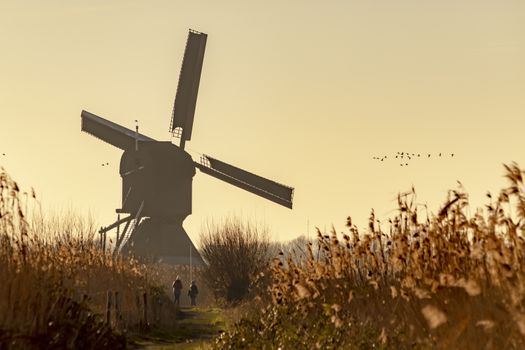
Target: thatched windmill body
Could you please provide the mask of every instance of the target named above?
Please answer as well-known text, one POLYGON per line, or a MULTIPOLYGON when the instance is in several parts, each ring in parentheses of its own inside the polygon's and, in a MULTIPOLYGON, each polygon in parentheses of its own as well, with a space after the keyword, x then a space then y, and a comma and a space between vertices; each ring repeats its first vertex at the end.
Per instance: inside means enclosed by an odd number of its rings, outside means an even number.
MULTIPOLYGON (((120 163, 120 175, 122 179, 122 206, 116 213, 129 215, 100 230, 103 234, 117 227, 116 250, 140 257, 150 258, 176 264, 189 264, 190 250, 197 252, 182 225, 184 220, 192 211, 192 180, 197 170, 286 207, 292 209, 293 188, 272 181, 206 155, 201 156, 200 162, 195 162, 184 149, 186 141, 191 140, 192 128, 207 36, 206 34, 190 30, 189 32, 174 105, 170 128, 171 132, 181 140, 178 146, 168 141, 158 141, 138 132, 138 126, 134 131, 86 111, 81 112, 82 130, 124 151, 120 163), (119 232, 120 225, 124 225, 123 231, 119 232)), ((195 263, 201 261, 199 254, 194 254, 195 263)))

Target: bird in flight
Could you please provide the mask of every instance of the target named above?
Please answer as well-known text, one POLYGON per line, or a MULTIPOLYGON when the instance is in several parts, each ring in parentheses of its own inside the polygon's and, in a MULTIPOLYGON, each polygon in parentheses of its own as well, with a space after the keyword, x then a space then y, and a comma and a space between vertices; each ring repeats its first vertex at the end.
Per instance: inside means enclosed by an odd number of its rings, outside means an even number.
MULTIPOLYGON (((408 166, 410 161, 415 161, 415 157, 422 158, 425 154, 420 153, 416 153, 402 152, 398 151, 394 156, 393 154, 391 159, 399 159, 400 161, 399 166, 408 166)), ((388 155, 383 155, 381 156, 375 156, 371 158, 383 162, 388 160, 388 155)), ((434 154, 434 157, 442 158, 447 156, 447 153, 440 152, 434 154)), ((428 159, 432 157, 432 153, 427 153, 427 157, 428 159)), ((450 157, 454 157, 455 153, 449 153, 450 157)))

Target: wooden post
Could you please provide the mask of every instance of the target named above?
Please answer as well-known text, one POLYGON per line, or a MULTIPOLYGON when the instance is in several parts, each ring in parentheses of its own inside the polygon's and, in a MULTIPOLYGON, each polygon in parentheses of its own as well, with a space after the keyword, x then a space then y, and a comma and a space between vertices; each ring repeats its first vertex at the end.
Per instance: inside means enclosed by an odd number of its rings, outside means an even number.
POLYGON ((144 302, 143 316, 144 326, 146 327, 148 326, 147 309, 148 311, 147 293, 143 293, 143 304, 144 302))
POLYGON ((151 318, 153 323, 155 324, 157 321, 157 308, 156 295, 153 294, 153 296, 151 302, 152 312, 152 316, 151 318))
POLYGON ((137 310, 139 317, 139 327, 142 327, 142 321, 140 317, 141 310, 141 306, 140 297, 137 293, 136 295, 136 304, 137 310))
POLYGON ((157 298, 157 304, 156 302, 157 310, 157 323, 161 324, 160 323, 162 318, 162 299, 159 295, 157 298))
POLYGON ((112 293, 109 289, 107 292, 107 296, 106 315, 106 323, 111 326, 111 315, 112 297, 112 293))
POLYGON ((115 293, 115 315, 116 325, 118 328, 121 324, 122 317, 121 314, 121 305, 120 294, 117 290, 115 293))
MULTIPOLYGON (((119 238, 120 234, 120 222, 117 226, 116 233, 116 242, 118 242, 120 237, 119 238)), ((120 220, 120 212, 117 216, 117 222, 121 221, 120 220)))

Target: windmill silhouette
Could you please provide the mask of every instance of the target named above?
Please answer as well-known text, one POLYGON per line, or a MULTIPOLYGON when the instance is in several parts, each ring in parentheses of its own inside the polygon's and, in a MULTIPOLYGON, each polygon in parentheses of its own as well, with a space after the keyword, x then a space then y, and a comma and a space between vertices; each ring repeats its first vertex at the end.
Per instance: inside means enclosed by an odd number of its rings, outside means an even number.
MULTIPOLYGON (((179 146, 167 141, 158 141, 140 133, 137 124, 134 131, 86 111, 81 111, 81 130, 124 151, 120 163, 120 175, 122 179, 122 208, 116 210, 120 217, 116 222, 99 230, 103 234, 117 227, 117 238, 114 251, 141 257, 177 264, 188 264, 190 257, 188 251, 197 251, 184 229, 182 225, 185 218, 192 213, 192 181, 197 169, 204 173, 291 209, 293 197, 293 188, 278 183, 206 155, 201 156, 200 162, 195 162, 184 149, 186 141, 191 140, 192 129, 206 43, 207 35, 190 29, 187 41, 177 89, 170 127, 170 132, 180 140, 179 146), (130 214, 121 220, 120 214, 130 214), (121 224, 125 225, 123 231, 119 230, 121 224)), ((194 253, 193 263, 202 263, 202 258, 194 253)))

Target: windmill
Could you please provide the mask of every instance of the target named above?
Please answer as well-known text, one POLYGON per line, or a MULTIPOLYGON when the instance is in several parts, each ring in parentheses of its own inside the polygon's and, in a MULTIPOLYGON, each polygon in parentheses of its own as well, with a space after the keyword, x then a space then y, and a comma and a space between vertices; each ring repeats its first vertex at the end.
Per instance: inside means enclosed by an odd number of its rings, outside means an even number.
MULTIPOLYGON (((187 264, 192 250, 197 252, 183 227, 183 220, 192 213, 192 181, 197 169, 201 172, 291 209, 294 189, 229 164, 207 155, 202 155, 199 162, 195 162, 189 153, 184 150, 186 141, 191 140, 193 123, 207 35, 190 29, 187 41, 174 104, 170 127, 170 132, 180 140, 178 146, 169 141, 158 141, 138 132, 138 126, 131 130, 87 111, 81 112, 81 130, 124 151, 120 163, 120 175, 122 179, 122 207, 116 210, 120 217, 116 222, 99 230, 103 234, 117 227, 117 238, 114 251, 176 264, 187 264), (128 214, 122 220, 119 214, 128 214), (123 231, 119 232, 120 225, 124 225, 123 231)), ((193 252, 193 262, 202 263, 200 256, 193 252)))

